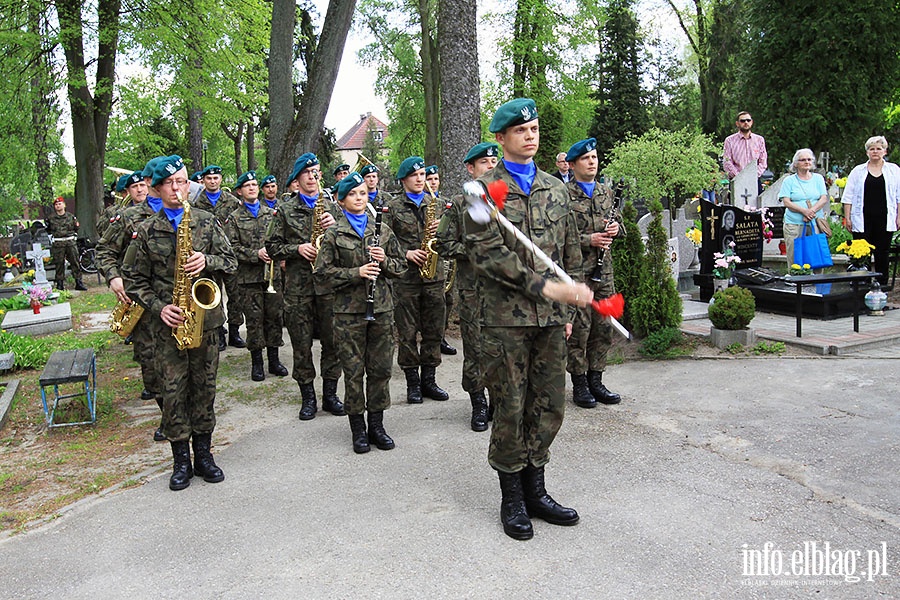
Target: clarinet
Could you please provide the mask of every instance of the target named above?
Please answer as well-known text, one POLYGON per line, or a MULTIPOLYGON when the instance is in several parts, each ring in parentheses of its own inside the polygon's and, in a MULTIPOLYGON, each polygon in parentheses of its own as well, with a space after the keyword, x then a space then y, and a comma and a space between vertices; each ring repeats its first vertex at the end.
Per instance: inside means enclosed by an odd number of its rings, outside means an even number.
MULTIPOLYGON (((606 223, 604 226, 604 233, 610 222, 616 219, 620 210, 620 206, 622 199, 622 194, 624 187, 624 179, 621 179, 616 185, 614 191, 614 201, 610 211, 606 217, 606 223)), ((598 259, 590 278, 592 282, 603 282, 603 269, 605 254, 605 248, 598 248, 598 259)))
MULTIPOLYGON (((375 291, 377 280, 377 276, 369 281, 368 291, 367 295, 365 320, 370 321, 375 320, 374 312, 375 298, 375 291)), ((381 228, 382 224, 383 214, 387 212, 387 208, 382 201, 376 208, 376 214, 374 228, 374 235, 372 241, 372 246, 378 246, 380 242, 381 228)))

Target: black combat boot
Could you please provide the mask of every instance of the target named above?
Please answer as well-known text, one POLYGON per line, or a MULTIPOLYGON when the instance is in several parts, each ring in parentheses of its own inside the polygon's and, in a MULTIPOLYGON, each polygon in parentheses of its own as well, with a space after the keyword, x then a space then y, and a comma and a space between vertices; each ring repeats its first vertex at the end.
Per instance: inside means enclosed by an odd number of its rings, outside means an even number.
POLYGON ((65 291, 66 287, 65 289, 64 281, 56 281, 55 286, 55 288, 59 291, 65 291))
POLYGON ((245 340, 240 336, 239 331, 239 325, 229 325, 228 345, 238 348, 245 348, 247 344, 245 340))
POLYGON ((441 354, 448 355, 452 356, 457 354, 457 349, 448 343, 445 338, 441 338, 440 349, 441 354))
MULTIPOLYGON (((161 442, 166 440, 166 438, 162 431, 162 419, 160 425, 155 431, 153 436, 153 440, 157 442, 161 442)), ((163 402, 161 398, 157 396, 156 401, 162 413, 163 407, 163 402)))
POLYGON ((597 403, 589 388, 586 374, 571 374, 571 379, 573 386, 573 400, 576 405, 583 408, 595 408, 597 403))
POLYGON ((311 382, 306 384, 300 384, 302 404, 299 414, 299 420, 309 420, 314 419, 317 411, 317 400, 315 390, 313 385, 311 382))
POLYGON ((335 379, 323 379, 323 410, 331 413, 336 416, 343 416, 346 414, 344 407, 337 394, 337 387, 338 381, 335 379))
POLYGON ((354 452, 358 454, 365 453, 370 451, 369 441, 367 435, 365 418, 363 414, 348 415, 352 436, 352 443, 354 452))
POLYGON ((157 396, 154 392, 150 391, 145 388, 146 389, 143 389, 140 396, 141 400, 148 400, 153 399, 157 396))
POLYGON ((80 278, 79 280, 76 280, 75 290, 80 291, 84 291, 88 290, 88 289, 80 278))
POLYGON ((381 450, 390 450, 394 448, 395 444, 391 437, 386 432, 383 425, 383 411, 368 411, 368 423, 369 427, 368 434, 369 442, 374 444, 381 450))
POLYGON ((436 367, 432 366, 421 366, 422 373, 421 382, 421 395, 434 400, 445 401, 449 399, 449 394, 435 383, 435 375, 436 367))
POLYGON ((261 381, 265 380, 265 372, 261 348, 260 349, 250 351, 252 365, 251 368, 251 381, 261 381))
POLYGON ((479 390, 475 392, 470 392, 470 398, 472 406, 471 427, 472 430, 478 432, 486 431, 488 427, 488 405, 487 400, 484 394, 484 390, 479 390))
POLYGON ((219 334, 218 348, 219 352, 223 352, 227 349, 226 336, 226 332, 224 326, 220 326, 218 330, 219 334))
POLYGON ((289 373, 285 366, 280 362, 279 355, 279 351, 278 347, 268 347, 267 349, 269 373, 281 377, 287 376, 289 373))
POLYGON ((529 515, 534 518, 538 518, 555 525, 569 526, 577 524, 579 519, 578 513, 573 509, 561 506, 546 492, 544 480, 544 467, 536 467, 529 465, 521 472, 525 503, 529 515))
POLYGON ((418 368, 403 368, 406 377, 407 387, 407 402, 411 404, 421 404, 423 401, 421 391, 421 387, 418 368))
POLYGON ((192 436, 192 445, 194 453, 194 472, 208 483, 217 483, 224 480, 225 476, 221 469, 215 464, 211 451, 211 433, 199 434, 195 432, 192 436))
POLYGON ((508 536, 518 540, 527 540, 533 538, 533 527, 526 509, 520 473, 506 473, 498 471, 502 496, 500 514, 504 531, 508 536))
POLYGON ((171 444, 174 462, 173 468, 173 472, 170 478, 169 485, 170 490, 176 491, 186 489, 190 484, 190 480, 193 476, 193 470, 191 465, 190 448, 188 441, 173 441, 171 444))
POLYGON ((590 392, 597 401, 603 404, 609 405, 618 404, 621 400, 620 395, 612 392, 602 383, 602 371, 588 371, 588 379, 590 392))

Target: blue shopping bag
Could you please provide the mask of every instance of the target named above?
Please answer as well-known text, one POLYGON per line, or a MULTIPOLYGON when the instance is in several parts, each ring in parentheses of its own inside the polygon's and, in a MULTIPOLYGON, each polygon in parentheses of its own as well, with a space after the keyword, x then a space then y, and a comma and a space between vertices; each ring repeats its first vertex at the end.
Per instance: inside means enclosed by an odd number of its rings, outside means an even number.
POLYGON ((794 240, 794 263, 802 266, 808 264, 813 269, 821 268, 833 265, 826 235, 822 233, 813 233, 811 222, 806 222, 802 230, 801 236, 794 240), (809 230, 809 235, 806 235, 807 229, 809 230))

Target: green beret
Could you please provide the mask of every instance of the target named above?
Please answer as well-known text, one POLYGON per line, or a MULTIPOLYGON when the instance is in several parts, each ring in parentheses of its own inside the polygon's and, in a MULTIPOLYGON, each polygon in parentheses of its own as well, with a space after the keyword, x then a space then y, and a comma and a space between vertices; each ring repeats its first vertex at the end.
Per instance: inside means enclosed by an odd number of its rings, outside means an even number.
POLYGON ((315 154, 308 152, 301 155, 295 162, 292 172, 285 185, 289 185, 299 176, 301 172, 310 167, 318 165, 319 161, 315 154))
POLYGON ((250 181, 257 181, 255 170, 251 170, 246 172, 239 176, 236 183, 235 188, 240 188, 246 183, 250 181))
POLYGON ((172 156, 163 157, 158 161, 154 167, 151 183, 154 187, 158 185, 166 179, 172 176, 185 167, 184 163, 181 157, 177 155, 170 155, 172 156))
POLYGON ((202 181, 202 174, 200 171, 196 171, 191 175, 189 179, 194 182, 201 183, 202 181))
POLYGON ((349 171, 351 167, 347 164, 339 164, 333 171, 333 175, 337 175, 340 171, 349 171))
POLYGON ((425 171, 426 175, 431 175, 438 174, 438 166, 436 165, 430 165, 432 166, 427 166, 425 171))
POLYGON ((217 174, 222 174, 222 168, 216 165, 208 165, 201 173, 201 177, 205 177, 206 175, 217 174))
POLYGON ((495 113, 489 127, 490 132, 494 133, 501 132, 511 126, 527 123, 538 118, 538 114, 534 100, 527 98, 517 98, 500 106, 495 113))
POLYGON ((482 142, 472 147, 465 156, 464 163, 471 163, 480 158, 487 157, 499 157, 499 147, 496 143, 488 142, 482 142))
POLYGON ((152 178, 154 168, 158 161, 167 157, 163 156, 159 156, 152 159, 147 163, 142 171, 142 177, 147 178, 152 178))
POLYGON ((271 183, 277 183, 276 177, 274 175, 270 174, 269 174, 260 181, 260 186, 264 186, 271 183))
POLYGON ((115 188, 115 191, 120 193, 125 191, 128 179, 130 178, 130 175, 121 175, 117 180, 115 188))
POLYGON ((374 164, 370 164, 365 166, 360 170, 360 174, 364 177, 371 173, 378 173, 379 171, 378 167, 374 164))
POLYGON ((401 180, 413 173, 421 169, 425 169, 425 164, 424 159, 418 156, 410 156, 401 162, 397 172, 397 179, 401 180))
POLYGON ((131 174, 126 176, 127 178, 125 185, 126 189, 131 186, 143 182, 143 178, 142 171, 136 171, 131 174))
POLYGON ((588 138, 579 141, 572 145, 568 151, 566 157, 566 161, 574 161, 581 156, 590 152, 591 151, 596 149, 596 138, 588 138))
POLYGON ((336 196, 339 201, 344 199, 351 190, 365 183, 360 173, 352 172, 336 184, 336 196))

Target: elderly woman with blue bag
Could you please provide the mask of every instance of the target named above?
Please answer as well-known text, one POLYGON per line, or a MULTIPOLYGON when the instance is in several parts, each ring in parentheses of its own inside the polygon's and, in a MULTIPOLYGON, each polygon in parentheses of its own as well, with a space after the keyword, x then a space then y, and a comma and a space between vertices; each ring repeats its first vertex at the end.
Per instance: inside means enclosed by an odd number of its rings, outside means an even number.
POLYGON ((791 169, 796 172, 784 180, 778 195, 785 208, 783 226, 787 263, 788 267, 796 263, 794 248, 796 239, 804 235, 819 233, 816 223, 816 218, 827 218, 826 208, 829 204, 825 181, 822 175, 814 172, 815 160, 812 150, 805 148, 796 151, 791 162, 791 169))

